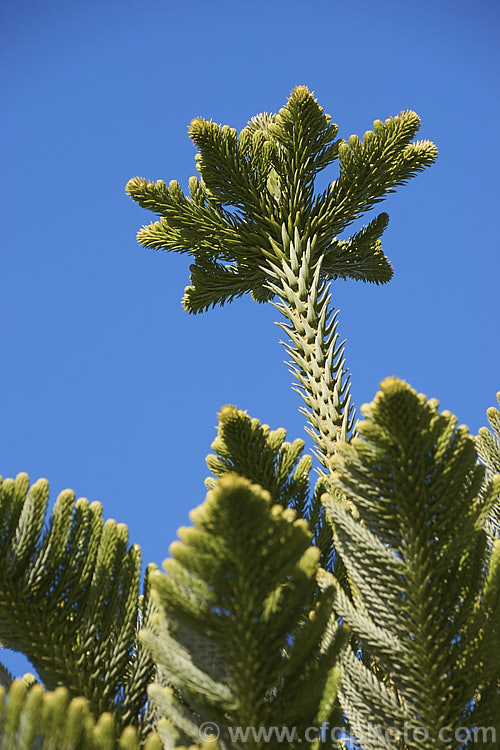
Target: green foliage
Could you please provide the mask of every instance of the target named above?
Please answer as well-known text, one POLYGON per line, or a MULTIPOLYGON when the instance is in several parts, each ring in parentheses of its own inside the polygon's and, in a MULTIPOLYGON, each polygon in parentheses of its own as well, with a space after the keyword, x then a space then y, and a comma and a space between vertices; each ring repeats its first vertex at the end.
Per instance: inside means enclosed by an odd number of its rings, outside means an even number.
POLYGON ((36 684, 29 689, 23 681, 15 680, 6 696, 4 689, 0 687, 0 750, 82 750, 161 750, 161 742, 158 735, 151 733, 144 744, 140 745, 136 728, 129 727, 118 733, 111 713, 103 713, 96 721, 87 700, 81 697, 71 698, 69 691, 61 686, 52 692, 44 692, 42 686, 36 684))
MULTIPOLYGON (((19 474, 15 480, 7 479, 0 483, 0 639, 4 647, 23 652, 32 662, 45 686, 50 689, 63 684, 72 696, 85 696, 95 717, 106 711, 112 711, 121 724, 138 724, 146 703, 146 687, 153 677, 154 666, 148 654, 137 641, 137 629, 149 618, 151 609, 148 589, 139 597, 141 557, 138 545, 129 547, 127 527, 112 520, 103 522, 101 505, 82 498, 76 501, 71 490, 62 491, 57 500, 47 529, 43 529, 49 497, 49 487, 46 480, 40 480, 30 487, 27 474, 19 474)), ((3 684, 8 687, 10 675, 4 674, 3 684)))
POLYGON ((193 257, 191 283, 182 302, 189 312, 196 313, 249 292, 260 302, 274 297, 269 285, 268 261, 277 262, 276 245, 286 254, 287 248, 282 241, 282 228, 292 237, 296 229, 304 241, 313 240, 312 269, 321 257, 320 279, 351 278, 382 284, 391 279, 392 269, 381 249, 380 237, 388 222, 387 214, 382 214, 346 240, 338 237, 349 225, 384 197, 434 161, 437 153, 435 146, 427 141, 411 142, 421 123, 416 113, 408 111, 382 122, 377 120, 362 140, 352 135, 348 142, 336 140, 337 128, 305 86, 298 86, 292 93, 286 105, 276 114, 256 115, 238 135, 235 129, 198 118, 191 123, 190 135, 198 148, 196 160, 200 178, 192 177, 189 182, 189 197, 184 194, 177 181, 152 183, 137 177, 130 180, 126 188, 129 195, 142 206, 159 215, 159 220, 140 230, 138 240, 145 247, 191 253, 193 257), (323 194, 315 195, 314 182, 319 172, 338 160, 340 175, 323 194))
MULTIPOLYGON (((286 508, 292 508, 298 516, 307 520, 315 544, 321 551, 320 564, 329 570, 334 562, 333 538, 328 524, 324 524, 324 510, 320 499, 326 487, 320 478, 311 494, 309 477, 313 458, 303 454, 304 442, 298 438, 291 444, 285 441, 287 432, 282 428, 271 431, 268 425, 261 425, 259 421, 233 406, 224 406, 218 416, 219 420, 218 433, 212 447, 216 454, 207 456, 208 468, 219 478, 229 471, 238 474, 268 491, 275 502, 286 508)), ((211 477, 206 480, 206 485, 212 489, 218 485, 216 479, 211 477)))
MULTIPOLYGON (((289 507, 296 511, 300 517, 305 517, 309 498, 309 476, 313 460, 307 455, 302 455, 304 448, 304 441, 297 439, 292 443, 286 442, 286 431, 282 428, 271 431, 268 425, 262 425, 259 421, 233 406, 228 405, 223 407, 218 415, 219 424, 217 436, 211 446, 216 455, 207 455, 207 466, 217 478, 229 472, 236 473, 268 490, 275 501, 284 507, 289 507)), ((218 484, 216 478, 207 478, 206 485, 212 489, 218 484)))
MULTIPOLYGON (((362 409, 365 420, 357 426, 361 437, 339 445, 332 483, 353 501, 361 521, 356 521, 342 503, 330 497, 324 500, 332 524, 336 546, 345 563, 355 594, 351 602, 336 582, 335 608, 357 636, 367 654, 376 660, 390 678, 384 684, 349 649, 344 653, 341 702, 356 735, 365 737, 364 750, 379 750, 395 746, 383 738, 367 739, 370 725, 397 728, 401 733, 422 728, 429 732, 426 742, 409 739, 404 748, 449 748, 439 736, 439 729, 478 726, 500 728, 500 541, 495 544, 491 556, 484 528, 485 520, 498 502, 500 476, 493 477, 484 489, 485 470, 478 464, 474 440, 449 412, 438 413, 438 403, 416 393, 402 381, 388 377, 373 402, 362 409)), ((497 747, 495 742, 481 746, 497 747)))
MULTIPOLYGON (((270 493, 233 474, 225 474, 208 494, 205 503, 191 513, 193 527, 179 530, 180 541, 171 545, 172 558, 164 562, 165 574, 152 574, 152 593, 158 612, 142 637, 169 686, 157 685, 149 693, 166 720, 157 725, 167 747, 171 747, 178 734, 197 740, 201 726, 207 721, 219 727, 221 748, 241 748, 247 744, 230 738, 231 728, 295 726, 302 733, 308 726, 319 726, 322 721, 341 720, 335 699, 339 678, 335 665, 344 637, 331 612, 333 586, 317 589, 319 549, 313 548, 306 522, 289 509, 273 504, 270 493)), ((258 748, 267 743, 250 743, 258 748)), ((275 741, 265 745, 273 748, 275 741)))

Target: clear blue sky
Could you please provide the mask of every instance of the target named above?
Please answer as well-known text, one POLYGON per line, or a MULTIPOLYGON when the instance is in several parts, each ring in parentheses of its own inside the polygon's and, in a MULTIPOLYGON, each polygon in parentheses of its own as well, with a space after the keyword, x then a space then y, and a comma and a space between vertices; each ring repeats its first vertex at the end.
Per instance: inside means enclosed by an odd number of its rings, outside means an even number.
MULTIPOLYGON (((5 478, 26 470, 33 479, 48 477, 54 499, 64 487, 104 504, 104 515, 129 524, 131 541, 142 545, 144 561, 162 562, 179 526, 187 523, 189 510, 204 499, 205 456, 215 435, 216 413, 224 403, 234 403, 273 427, 286 426, 290 438, 304 436, 299 397, 292 392, 273 308, 244 300, 200 316, 188 316, 179 305, 189 274, 189 257, 143 250, 134 239, 139 227, 154 218, 127 198, 123 189, 130 176, 179 180, 183 188, 194 171, 194 149, 185 129, 196 115, 241 128, 257 112, 278 110, 296 84, 306 84, 338 124, 342 138, 371 128, 374 121, 414 108, 422 118, 421 137, 435 140, 441 152, 437 163, 384 203, 391 217, 383 246, 395 269, 394 279, 384 288, 348 281, 334 284, 334 303, 341 308, 340 331, 345 338, 356 405, 371 400, 384 376, 398 375, 452 411, 476 433, 500 386, 498 343, 499 233, 499 9, 496 0, 351 1, 197 2, 78 0, 74 2, 6 2, 1 12, 3 128, 1 277, 0 472, 5 478)), ((23 672, 20 662, 3 653, 0 659, 23 672)))

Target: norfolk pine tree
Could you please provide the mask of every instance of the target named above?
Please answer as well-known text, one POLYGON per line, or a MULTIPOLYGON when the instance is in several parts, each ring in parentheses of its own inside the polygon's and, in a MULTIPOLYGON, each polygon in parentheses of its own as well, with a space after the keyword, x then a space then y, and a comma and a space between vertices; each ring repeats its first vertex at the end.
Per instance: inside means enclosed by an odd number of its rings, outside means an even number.
MULTIPOLYGON (((330 292, 332 280, 349 278, 379 284, 389 282, 393 270, 380 245, 389 217, 383 212, 345 238, 346 229, 388 194, 434 161, 437 149, 428 141, 413 141, 421 122, 413 111, 376 123, 362 138, 337 139, 337 128, 305 87, 297 87, 277 115, 257 114, 241 132, 198 118, 191 123, 190 134, 196 145, 199 177, 191 177, 187 196, 176 182, 130 180, 126 192, 159 219, 138 233, 143 246, 192 254, 191 281, 182 300, 187 312, 198 313, 248 293, 258 302, 272 301, 280 315, 290 364, 319 465, 319 479, 311 486, 312 457, 304 453, 304 441, 287 442, 285 429, 272 430, 231 405, 222 408, 209 466, 208 497, 191 515, 193 527, 181 530, 162 574, 152 565, 139 592, 140 549, 129 545, 125 526, 102 520, 101 507, 63 492, 44 531, 49 486, 41 480, 30 487, 24 474, 3 484, 0 520, 0 636, 3 644, 29 655, 47 692, 30 675, 14 683, 5 669, 0 675, 9 695, 0 718, 0 748, 134 748, 145 741, 145 750, 201 742, 204 727, 218 727, 220 748, 279 746, 279 736, 235 738, 234 727, 295 728, 286 745, 343 747, 334 735, 305 741, 307 727, 342 726, 360 738, 363 748, 469 747, 470 735, 447 745, 439 730, 480 727, 499 731, 499 525, 500 417, 496 408, 487 412, 492 431, 483 427, 475 441, 452 416, 396 378, 387 379, 372 403, 361 408, 365 420, 355 426, 348 372, 330 292), (337 162, 340 174, 322 194, 313 190, 317 173, 337 162), (41 620, 52 635, 48 642, 37 627, 41 620), (55 708, 65 714, 65 721, 54 724, 55 708)), ((481 746, 496 747, 495 737, 487 735, 481 746)))

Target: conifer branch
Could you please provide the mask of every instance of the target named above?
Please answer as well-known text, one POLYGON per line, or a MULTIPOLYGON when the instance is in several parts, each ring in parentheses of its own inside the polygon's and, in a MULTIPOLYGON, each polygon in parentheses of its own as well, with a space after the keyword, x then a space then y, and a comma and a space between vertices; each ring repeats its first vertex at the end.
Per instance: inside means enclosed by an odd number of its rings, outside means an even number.
POLYGON ((338 129, 305 86, 298 86, 277 114, 264 113, 253 117, 239 134, 233 129, 199 117, 190 124, 190 135, 198 148, 196 160, 199 177, 189 179, 189 196, 184 194, 177 181, 155 183, 136 177, 129 181, 125 191, 141 206, 157 214, 158 220, 140 230, 137 238, 144 247, 192 254, 194 263, 191 267, 191 284, 186 289, 182 304, 190 313, 198 313, 247 293, 260 303, 273 298, 268 282, 273 280, 263 270, 268 260, 279 265, 280 257, 269 247, 285 249, 282 244, 282 226, 292 239, 296 228, 303 242, 315 237, 310 257, 312 271, 318 267, 318 283, 339 278, 351 278, 378 284, 385 283, 392 277, 392 267, 382 251, 380 238, 389 221, 386 213, 381 214, 348 238, 339 237, 346 228, 390 193, 433 162, 437 154, 436 146, 428 141, 411 142, 421 123, 415 112, 407 111, 382 123, 378 119, 362 139, 352 135, 347 142, 336 138, 338 129), (322 170, 338 161, 340 174, 323 194, 314 195, 315 179, 322 170))
POLYGON ((82 696, 88 699, 90 709, 96 717, 105 711, 112 711, 120 725, 140 724, 147 703, 146 687, 153 677, 154 667, 148 653, 137 640, 137 631, 152 615, 147 584, 143 596, 139 596, 141 555, 139 546, 128 547, 128 531, 124 524, 102 520, 102 505, 82 499, 76 500, 69 489, 58 496, 47 531, 43 529, 49 497, 47 480, 40 480, 30 487, 27 474, 20 474, 17 478, 0 481, 0 637, 4 646, 24 653, 34 666, 47 689, 54 689, 60 685, 66 686, 71 696, 82 696))
MULTIPOLYGON (((333 539, 329 525, 324 523, 324 510, 320 499, 325 490, 324 482, 318 481, 311 496, 310 484, 311 456, 303 455, 304 441, 297 438, 292 444, 285 441, 287 432, 282 428, 271 431, 268 425, 263 425, 255 418, 251 419, 245 411, 238 410, 233 406, 224 406, 218 416, 219 420, 218 434, 212 445, 215 454, 207 457, 208 468, 219 478, 229 472, 234 472, 271 493, 272 498, 283 507, 290 508, 307 521, 315 544, 321 551, 320 566, 330 570, 334 560, 333 539)), ((217 486, 217 480, 213 477, 206 479, 206 484, 211 490, 217 486)))
MULTIPOLYGON (((169 686, 157 685, 149 692, 166 719, 158 729, 168 747, 180 737, 198 738, 200 725, 207 721, 219 727, 221 748, 246 748, 245 741, 231 739, 229 728, 296 726, 297 738, 289 747, 311 747, 303 737, 306 726, 319 726, 322 721, 342 721, 335 698, 339 676, 335 666, 345 639, 344 628, 339 628, 331 611, 332 586, 329 582, 319 592, 317 586, 319 550, 310 547, 311 537, 304 520, 297 519, 293 511, 272 503, 271 494, 235 475, 224 474, 202 505, 190 514, 194 527, 179 530, 180 541, 171 546, 172 558, 164 563, 166 576, 156 572, 152 577, 153 596, 158 612, 143 637, 169 686)), ((336 747, 336 743, 327 742, 325 747, 336 747)), ((277 747, 274 737, 268 746, 277 747)))
MULTIPOLYGON (((367 737, 370 723, 396 728, 403 737, 405 731, 420 728, 427 732, 427 741, 405 740, 404 748, 446 748, 440 729, 479 726, 500 729, 500 701, 498 692, 500 640, 500 541, 496 542, 491 553, 484 530, 484 519, 498 500, 500 476, 493 477, 484 489, 485 470, 478 463, 473 439, 448 411, 439 414, 436 400, 428 401, 396 378, 387 378, 373 402, 361 408, 366 420, 357 425, 361 437, 339 445, 331 483, 354 501, 362 523, 357 522, 336 498, 325 498, 325 507, 333 528, 336 545, 355 587, 353 600, 349 600, 336 582, 335 608, 360 641, 365 654, 374 658, 391 678, 383 683, 351 653, 345 652, 340 697, 356 735, 367 737)), ((374 737, 363 745, 364 750, 380 750, 384 742, 374 737)))
POLYGON ((77 697, 72 698, 68 690, 62 686, 51 692, 44 692, 41 685, 34 685, 29 689, 22 680, 14 680, 7 694, 4 688, 0 688, 0 750, 33 750, 53 748, 59 750, 129 750, 162 750, 162 744, 158 735, 152 732, 144 743, 140 742, 136 728, 131 726, 121 730, 117 728, 111 712, 95 717, 86 699, 77 697))
MULTIPOLYGON (((250 418, 247 413, 227 404, 218 415, 219 423, 217 436, 211 446, 216 454, 207 456, 207 466, 218 479, 227 473, 236 473, 268 491, 276 502, 283 507, 292 509, 302 518, 306 518, 306 510, 309 499, 309 476, 312 464, 311 456, 303 455, 304 441, 299 439, 292 443, 286 442, 286 431, 282 428, 271 431, 268 425, 263 425, 255 418, 250 418)), ((210 477, 204 482, 209 489, 214 489, 217 485, 217 479, 210 477)))

